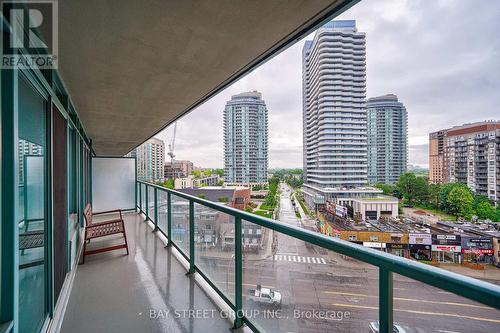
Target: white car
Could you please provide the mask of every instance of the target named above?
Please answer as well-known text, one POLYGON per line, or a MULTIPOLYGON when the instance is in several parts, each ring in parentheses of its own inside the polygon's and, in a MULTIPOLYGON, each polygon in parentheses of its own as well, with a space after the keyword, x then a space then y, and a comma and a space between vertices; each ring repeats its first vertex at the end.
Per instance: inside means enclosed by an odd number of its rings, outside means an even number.
POLYGON ((249 296, 250 300, 255 302, 273 305, 274 306, 280 306, 282 301, 282 297, 280 292, 267 288, 262 287, 261 285, 257 285, 257 289, 249 289, 249 296))
MULTIPOLYGON (((379 333, 379 321, 373 321, 375 322, 370 322, 369 326, 370 328, 370 332, 375 333, 379 333)), ((406 333, 406 329, 405 331, 400 325, 393 324, 393 328, 392 333, 406 333)))

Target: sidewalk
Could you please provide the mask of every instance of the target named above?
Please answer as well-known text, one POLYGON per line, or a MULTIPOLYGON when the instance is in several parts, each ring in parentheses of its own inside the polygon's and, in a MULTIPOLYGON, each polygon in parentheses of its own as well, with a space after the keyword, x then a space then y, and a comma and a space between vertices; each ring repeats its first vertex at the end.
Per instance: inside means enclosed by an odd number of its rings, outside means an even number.
POLYGON ((295 205, 298 209, 301 216, 301 221, 302 227, 309 226, 315 226, 316 224, 315 220, 310 218, 310 216, 305 213, 302 207, 299 202, 299 201, 296 197, 295 193, 294 192, 291 196, 295 204, 295 205))
MULTIPOLYGON (((451 272, 478 279, 483 280, 496 284, 500 284, 500 269, 492 265, 486 265, 484 270, 475 270, 464 266, 460 264, 441 264, 437 267, 451 272)), ((336 264, 341 265, 346 268, 363 268, 363 267, 368 269, 373 268, 375 269, 375 266, 370 265, 357 260, 339 254, 334 252, 329 251, 327 255, 323 255, 323 259, 327 259, 331 262, 336 264)))
POLYGON ((486 265, 484 270, 475 270, 464 266, 459 264, 442 264, 438 267, 455 273, 456 273, 470 277, 483 280, 489 280, 496 283, 500 283, 500 269, 492 265, 486 265))

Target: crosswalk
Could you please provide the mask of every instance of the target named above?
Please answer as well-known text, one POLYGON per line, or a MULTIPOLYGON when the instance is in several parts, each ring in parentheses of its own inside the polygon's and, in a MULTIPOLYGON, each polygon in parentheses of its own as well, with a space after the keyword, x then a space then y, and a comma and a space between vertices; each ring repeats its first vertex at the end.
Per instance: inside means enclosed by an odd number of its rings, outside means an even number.
POLYGON ((322 264, 326 265, 327 263, 324 258, 316 257, 310 257, 291 255, 282 255, 276 254, 278 255, 274 255, 274 260, 277 261, 284 261, 300 263, 317 264, 322 264))

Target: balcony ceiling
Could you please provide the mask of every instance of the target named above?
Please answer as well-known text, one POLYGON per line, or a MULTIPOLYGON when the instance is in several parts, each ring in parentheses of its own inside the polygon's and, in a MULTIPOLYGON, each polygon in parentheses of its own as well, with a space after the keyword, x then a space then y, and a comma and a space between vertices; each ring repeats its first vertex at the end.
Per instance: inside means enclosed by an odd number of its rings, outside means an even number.
POLYGON ((97 155, 122 156, 226 85, 229 81, 248 70, 321 20, 355 2, 350 0, 289 0, 285 1, 211 0, 186 1, 120 0, 113 1, 93 0, 59 0, 59 70, 97 155))

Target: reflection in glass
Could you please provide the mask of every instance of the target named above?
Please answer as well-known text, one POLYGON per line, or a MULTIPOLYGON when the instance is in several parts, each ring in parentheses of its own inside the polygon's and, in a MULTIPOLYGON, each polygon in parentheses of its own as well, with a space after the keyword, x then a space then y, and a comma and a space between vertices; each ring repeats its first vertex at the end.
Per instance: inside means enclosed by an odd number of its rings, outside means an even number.
POLYGON ((47 275, 45 257, 46 247, 46 211, 45 207, 46 191, 46 114, 45 101, 30 88, 24 81, 19 80, 19 124, 18 153, 19 157, 18 170, 18 192, 19 204, 18 217, 19 247, 19 332, 39 332, 47 315, 46 296, 47 275))

